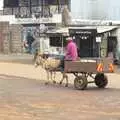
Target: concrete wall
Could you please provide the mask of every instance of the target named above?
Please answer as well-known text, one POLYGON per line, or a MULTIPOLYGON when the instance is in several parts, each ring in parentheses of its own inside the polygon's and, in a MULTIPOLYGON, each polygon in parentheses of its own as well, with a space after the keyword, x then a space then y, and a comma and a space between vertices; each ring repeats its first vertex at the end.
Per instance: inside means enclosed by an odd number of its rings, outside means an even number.
POLYGON ((108 33, 104 33, 102 37, 102 40, 100 44, 101 44, 101 57, 106 57, 107 55, 107 38, 108 34, 107 36, 108 33))
POLYGON ((16 23, 16 20, 14 15, 0 15, 0 22, 10 22, 8 23, 12 24, 16 23))
POLYGON ((117 40, 118 44, 117 44, 116 57, 118 59, 120 59, 120 28, 119 28, 115 31, 117 32, 112 33, 113 36, 117 36, 117 40))

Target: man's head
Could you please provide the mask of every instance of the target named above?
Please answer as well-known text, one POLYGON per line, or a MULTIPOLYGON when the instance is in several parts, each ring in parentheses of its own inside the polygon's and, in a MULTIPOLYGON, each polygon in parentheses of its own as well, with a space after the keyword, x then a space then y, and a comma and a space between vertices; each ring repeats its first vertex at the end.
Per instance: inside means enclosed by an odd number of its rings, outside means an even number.
POLYGON ((69 37, 67 38, 66 39, 67 42, 73 41, 72 37, 69 37))

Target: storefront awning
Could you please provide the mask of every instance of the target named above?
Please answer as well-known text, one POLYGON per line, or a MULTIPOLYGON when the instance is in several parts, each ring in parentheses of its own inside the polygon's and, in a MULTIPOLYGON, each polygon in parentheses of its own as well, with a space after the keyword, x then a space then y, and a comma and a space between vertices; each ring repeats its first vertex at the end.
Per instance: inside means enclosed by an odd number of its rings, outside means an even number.
POLYGON ((84 29, 88 30, 91 29, 92 30, 97 29, 97 33, 101 33, 108 32, 117 28, 119 27, 117 26, 98 26, 94 27, 67 27, 56 29, 52 29, 47 31, 48 34, 56 34, 69 35, 69 29, 77 29, 86 30, 84 29))
POLYGON ((61 34, 67 36, 69 32, 68 33, 68 28, 62 28, 58 29, 52 29, 47 31, 46 33, 49 34, 61 34))
POLYGON ((117 26, 98 26, 97 29, 97 33, 101 33, 108 32, 117 28, 117 26))

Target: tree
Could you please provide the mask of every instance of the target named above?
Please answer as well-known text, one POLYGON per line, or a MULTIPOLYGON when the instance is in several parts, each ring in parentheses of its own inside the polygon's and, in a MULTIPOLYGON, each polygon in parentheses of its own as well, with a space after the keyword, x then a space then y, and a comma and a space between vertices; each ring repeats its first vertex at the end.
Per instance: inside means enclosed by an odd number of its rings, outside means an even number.
POLYGON ((71 16, 69 10, 67 6, 65 6, 62 12, 62 21, 64 26, 69 26, 67 25, 71 24, 71 16))

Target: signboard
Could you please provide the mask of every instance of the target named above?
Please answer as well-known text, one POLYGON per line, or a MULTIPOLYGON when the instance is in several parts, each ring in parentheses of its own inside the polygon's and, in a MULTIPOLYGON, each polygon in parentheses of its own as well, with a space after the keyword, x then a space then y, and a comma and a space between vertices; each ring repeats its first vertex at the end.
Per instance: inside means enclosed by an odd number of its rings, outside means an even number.
POLYGON ((96 42, 99 42, 97 43, 101 42, 101 37, 96 37, 96 42))
POLYGON ((45 26, 45 24, 40 24, 39 30, 40 28, 40 33, 44 33, 47 32, 48 28, 49 27, 45 26))
POLYGON ((61 23, 62 22, 62 18, 61 14, 56 14, 54 15, 52 16, 54 17, 44 18, 38 18, 40 19, 32 18, 18 18, 16 19, 16 23, 21 24, 33 24, 38 23, 36 24, 44 23, 42 24, 47 23, 61 23))
POLYGON ((21 24, 25 24, 36 23, 51 23, 52 22, 50 18, 46 18, 42 19, 44 18, 39 19, 29 18, 18 18, 17 21, 17 23, 21 24))
POLYGON ((77 34, 84 35, 82 34, 86 35, 90 35, 95 36, 97 32, 97 30, 95 29, 84 29, 86 28, 82 29, 76 29, 72 28, 74 29, 69 29, 69 34, 77 34))

